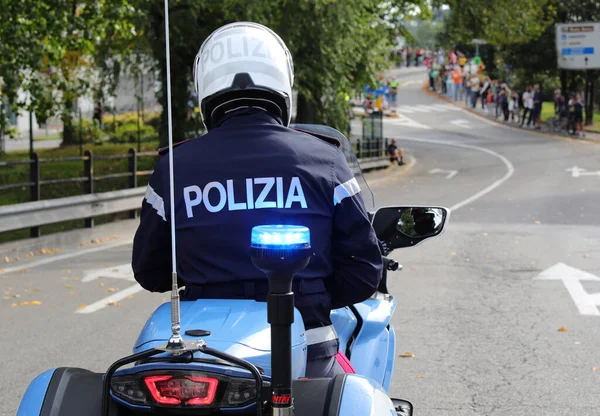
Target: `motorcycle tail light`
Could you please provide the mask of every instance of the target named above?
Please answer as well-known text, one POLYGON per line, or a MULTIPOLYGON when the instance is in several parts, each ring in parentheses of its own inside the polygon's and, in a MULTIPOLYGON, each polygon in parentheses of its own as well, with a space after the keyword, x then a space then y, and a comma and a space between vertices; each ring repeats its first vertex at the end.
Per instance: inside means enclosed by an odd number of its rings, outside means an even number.
POLYGON ((148 376, 144 377, 144 381, 153 398, 157 403, 165 405, 177 405, 181 404, 192 405, 211 405, 214 399, 219 381, 215 378, 203 377, 197 377, 185 375, 162 375, 160 376, 148 376))
MULTIPOLYGON (((161 407, 184 408, 204 407, 209 408, 238 408, 247 406, 256 401, 257 390, 255 380, 250 378, 231 377, 225 375, 192 371, 160 370, 158 371, 146 371, 135 374, 115 376, 111 379, 111 392, 113 396, 129 404, 161 407)), ((262 386, 270 386, 269 382, 265 380, 262 386)))

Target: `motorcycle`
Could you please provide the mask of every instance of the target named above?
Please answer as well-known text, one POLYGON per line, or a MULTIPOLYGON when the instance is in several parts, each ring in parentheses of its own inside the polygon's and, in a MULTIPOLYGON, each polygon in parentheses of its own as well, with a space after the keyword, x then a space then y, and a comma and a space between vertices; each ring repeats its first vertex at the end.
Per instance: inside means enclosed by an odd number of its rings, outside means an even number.
MULTIPOLYGON (((412 405, 408 401, 388 398, 395 358, 396 334, 390 321, 397 303, 387 288, 387 272, 402 269, 397 262, 387 257, 393 249, 414 246, 427 239, 441 234, 450 212, 442 207, 395 206, 380 208, 369 215, 379 240, 384 263, 383 277, 377 292, 364 302, 332 311, 331 320, 340 341, 340 351, 350 362, 349 373, 329 378, 305 378, 307 344, 302 317, 293 305, 292 281, 294 274, 306 267, 310 259, 310 229, 299 226, 266 225, 253 227, 250 243, 253 264, 265 273, 269 281, 268 301, 212 299, 179 302, 176 290, 171 301, 158 307, 148 320, 134 346, 132 354, 113 363, 104 374, 74 367, 50 369, 32 381, 24 395, 16 416, 67 416, 80 415, 123 416, 150 413, 162 415, 196 414, 203 415, 391 415, 412 415, 412 405)), ((374 200, 348 139, 334 128, 316 125, 295 125, 291 127, 339 146, 343 151, 360 187, 366 207, 373 208, 374 200)))

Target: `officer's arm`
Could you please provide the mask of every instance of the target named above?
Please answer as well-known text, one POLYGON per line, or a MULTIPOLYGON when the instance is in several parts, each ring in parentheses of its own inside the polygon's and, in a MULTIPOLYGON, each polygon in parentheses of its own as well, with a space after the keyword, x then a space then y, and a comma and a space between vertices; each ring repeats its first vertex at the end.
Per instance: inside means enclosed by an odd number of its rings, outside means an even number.
POLYGON ((142 287, 149 291, 156 292, 165 292, 171 289, 171 252, 170 225, 165 208, 165 202, 168 197, 168 184, 165 184, 165 177, 161 172, 161 164, 159 160, 148 186, 142 207, 140 224, 134 238, 133 248, 132 263, 135 278, 142 287))
POLYGON ((334 172, 334 193, 333 198, 334 208, 332 238, 333 275, 327 286, 332 298, 332 308, 339 308, 360 302, 368 298, 376 291, 382 276, 382 257, 375 233, 368 218, 360 192, 360 188, 349 168, 342 154, 334 172))

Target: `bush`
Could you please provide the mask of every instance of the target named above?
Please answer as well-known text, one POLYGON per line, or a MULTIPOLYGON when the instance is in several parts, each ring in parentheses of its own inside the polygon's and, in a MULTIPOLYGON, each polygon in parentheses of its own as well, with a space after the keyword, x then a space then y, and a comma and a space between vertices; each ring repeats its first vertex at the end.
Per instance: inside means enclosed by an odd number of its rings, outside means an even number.
MULTIPOLYGON (((136 124, 127 124, 120 126, 116 127, 116 132, 111 136, 110 141, 113 143, 136 143, 138 139, 138 132, 137 121, 136 124)), ((153 140, 158 136, 154 128, 150 126, 144 124, 140 124, 139 131, 140 129, 140 141, 144 142, 148 141, 153 140)))

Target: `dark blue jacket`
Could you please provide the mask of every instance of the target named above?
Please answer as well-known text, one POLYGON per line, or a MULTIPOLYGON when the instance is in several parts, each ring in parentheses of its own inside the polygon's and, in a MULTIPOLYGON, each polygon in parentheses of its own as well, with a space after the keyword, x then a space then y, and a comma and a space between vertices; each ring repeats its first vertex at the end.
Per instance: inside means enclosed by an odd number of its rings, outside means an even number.
MULTIPOLYGON (((186 286, 182 299, 189 300, 201 298, 246 298, 265 301, 268 290, 266 276, 252 265, 249 251, 251 230, 255 225, 274 224, 304 225, 310 228, 313 254, 309 265, 294 278, 295 301, 308 329, 330 324, 329 316, 330 310, 363 301, 375 292, 381 278, 382 260, 375 235, 365 210, 358 185, 347 164, 344 154, 335 146, 308 134, 284 127, 279 119, 260 109, 238 111, 226 117, 219 126, 203 136, 174 147, 177 272, 182 284, 186 286)), ((171 290, 171 255, 168 156, 159 160, 151 178, 142 207, 141 222, 134 239, 132 264, 136 280, 148 291, 163 292, 171 290)))

